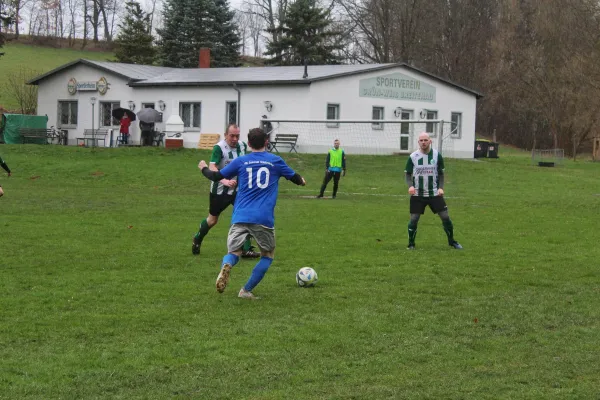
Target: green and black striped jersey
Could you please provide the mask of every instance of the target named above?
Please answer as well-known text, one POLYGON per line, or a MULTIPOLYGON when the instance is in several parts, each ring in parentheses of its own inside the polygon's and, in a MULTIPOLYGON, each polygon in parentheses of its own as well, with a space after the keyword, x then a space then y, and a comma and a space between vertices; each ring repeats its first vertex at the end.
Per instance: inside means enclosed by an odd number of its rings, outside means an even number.
MULTIPOLYGON (((210 162, 212 164, 214 163, 219 170, 223 168, 233 160, 247 153, 247 144, 240 141, 235 148, 230 147, 225 140, 222 140, 214 146, 210 162)), ((211 182, 211 193, 216 194, 223 194, 225 189, 230 196, 237 190, 237 186, 235 189, 225 187, 221 182, 211 182)))
POLYGON ((432 197, 436 196, 439 185, 440 174, 443 174, 444 166, 443 156, 437 150, 431 149, 428 154, 423 154, 419 149, 410 155, 405 168, 405 173, 412 175, 412 182, 418 196, 425 197, 432 197))

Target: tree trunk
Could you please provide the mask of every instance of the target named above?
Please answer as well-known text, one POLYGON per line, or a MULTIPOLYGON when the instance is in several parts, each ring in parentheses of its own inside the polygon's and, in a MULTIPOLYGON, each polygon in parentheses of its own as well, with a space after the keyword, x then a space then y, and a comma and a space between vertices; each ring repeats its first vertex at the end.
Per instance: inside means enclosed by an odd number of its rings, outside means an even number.
POLYGON ((105 4, 104 5, 104 1, 100 1, 100 11, 102 16, 104 27, 104 40, 108 42, 112 40, 108 22, 105 4))
POLYGON ((19 40, 20 31, 19 24, 21 7, 22 5, 20 0, 19 0, 15 2, 15 39, 19 40))
POLYGON ((151 34, 152 34, 153 24, 154 15, 156 6, 156 0, 152 0, 152 10, 150 14, 150 20, 148 33, 151 34))
POLYGON ((98 5, 95 0, 94 2, 93 0, 93 10, 92 19, 93 39, 94 43, 98 43, 99 39, 98 32, 99 24, 99 18, 100 14, 99 10, 98 5))

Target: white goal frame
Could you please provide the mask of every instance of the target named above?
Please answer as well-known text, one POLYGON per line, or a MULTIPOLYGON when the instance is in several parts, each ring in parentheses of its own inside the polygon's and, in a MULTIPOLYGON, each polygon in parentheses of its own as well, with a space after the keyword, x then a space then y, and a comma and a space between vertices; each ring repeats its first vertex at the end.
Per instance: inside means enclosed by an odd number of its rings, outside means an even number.
POLYGON ((325 152, 331 147, 334 140, 339 139, 343 148, 350 154, 371 154, 375 155, 396 154, 409 154, 416 150, 418 145, 417 140, 419 133, 431 130, 430 134, 434 148, 451 157, 455 140, 461 138, 452 135, 452 129, 451 122, 440 119, 425 120, 421 119, 368 120, 278 119, 261 119, 260 124, 270 135, 270 141, 275 141, 277 134, 298 134, 296 148, 299 153, 308 153, 319 154, 325 152))

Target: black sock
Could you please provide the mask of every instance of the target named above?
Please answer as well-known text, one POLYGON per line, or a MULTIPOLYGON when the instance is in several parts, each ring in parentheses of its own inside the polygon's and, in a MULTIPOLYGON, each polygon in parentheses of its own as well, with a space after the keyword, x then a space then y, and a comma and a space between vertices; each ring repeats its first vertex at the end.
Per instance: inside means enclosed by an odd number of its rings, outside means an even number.
POLYGON ((417 224, 415 224, 411 222, 409 222, 408 227, 408 233, 409 241, 409 245, 415 245, 415 241, 417 232, 417 224))
POLYGON ((451 244, 454 242, 453 231, 453 224, 451 220, 449 219, 445 219, 447 220, 442 220, 443 228, 448 238, 448 243, 451 244))

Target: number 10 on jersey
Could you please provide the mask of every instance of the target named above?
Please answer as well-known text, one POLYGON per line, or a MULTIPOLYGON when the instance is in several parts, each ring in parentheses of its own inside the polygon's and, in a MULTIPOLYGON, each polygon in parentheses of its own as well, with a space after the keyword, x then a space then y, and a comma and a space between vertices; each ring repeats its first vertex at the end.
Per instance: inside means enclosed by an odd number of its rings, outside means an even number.
MULTIPOLYGON (((257 170, 256 175, 256 186, 261 189, 263 189, 267 187, 269 183, 270 173, 269 169, 266 167, 262 167, 257 170)), ((253 188, 253 168, 246 168, 248 175, 248 188, 253 188)))

